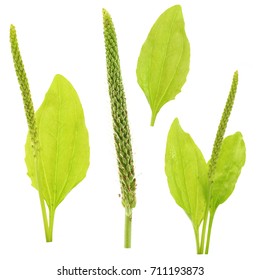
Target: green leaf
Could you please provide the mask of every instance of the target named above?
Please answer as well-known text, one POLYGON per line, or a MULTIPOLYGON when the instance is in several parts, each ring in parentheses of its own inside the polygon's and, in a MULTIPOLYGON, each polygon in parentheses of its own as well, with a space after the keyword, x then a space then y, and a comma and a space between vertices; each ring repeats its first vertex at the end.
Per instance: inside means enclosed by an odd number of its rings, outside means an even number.
POLYGON ((178 119, 175 119, 171 126, 168 136, 167 141, 165 160, 165 170, 167 177, 170 191, 177 204, 182 207, 191 220, 194 226, 198 228, 203 218, 206 204, 206 191, 208 183, 207 170, 207 166, 204 158, 201 152, 189 134, 183 131, 179 123, 178 119))
POLYGON ((186 77, 189 71, 190 55, 190 46, 184 28, 184 21, 181 6, 177 5, 165 11, 157 20, 150 31, 147 38, 142 47, 138 61, 137 68, 137 79, 139 84, 146 96, 152 111, 151 125, 154 124, 157 114, 163 105, 174 98, 180 91, 186 80, 186 77))
POLYGON ((234 189, 242 168, 245 163, 246 155, 246 150, 242 135, 240 132, 238 132, 225 138, 222 145, 216 167, 216 170, 213 177, 211 203, 210 205, 211 211, 215 212, 215 211, 219 205, 225 202, 232 193, 234 189))
POLYGON ((87 170, 89 166, 89 158, 90 154, 88 132, 85 124, 84 115, 78 95, 70 82, 60 75, 56 75, 48 91, 42 104, 36 114, 36 119, 39 135, 39 146, 40 144, 38 173, 40 177, 38 181, 40 182, 38 187, 35 172, 33 152, 29 135, 25 146, 26 155, 25 159, 28 171, 28 174, 32 181, 32 185, 37 189, 41 188, 43 196, 48 206, 55 209, 66 196, 86 175, 87 170))

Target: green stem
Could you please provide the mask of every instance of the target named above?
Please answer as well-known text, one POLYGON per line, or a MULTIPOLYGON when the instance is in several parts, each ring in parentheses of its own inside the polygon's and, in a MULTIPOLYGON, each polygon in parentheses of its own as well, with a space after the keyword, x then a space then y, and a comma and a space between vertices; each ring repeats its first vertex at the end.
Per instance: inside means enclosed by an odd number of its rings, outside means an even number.
POLYGON ((124 241, 124 247, 127 248, 131 248, 131 236, 132 220, 132 214, 129 216, 126 212, 125 217, 125 224, 124 241))
POLYGON ((44 225, 45 235, 46 241, 48 241, 49 237, 49 229, 47 216, 45 204, 41 189, 41 187, 39 175, 39 168, 40 154, 39 150, 38 152, 36 147, 35 159, 34 157, 35 172, 36 180, 36 185, 38 189, 39 196, 41 208, 43 220, 44 225))
POLYGON ((200 250, 199 237, 199 232, 198 227, 197 227, 193 225, 194 232, 195 234, 196 246, 197 254, 200 254, 200 250))
POLYGON ((49 229, 47 216, 45 204, 44 200, 39 190, 39 195, 41 208, 43 220, 45 233, 45 238, 48 243, 49 237, 49 229))
POLYGON ((49 212, 49 227, 48 236, 48 240, 45 241, 49 242, 52 242, 53 231, 54 219, 55 213, 55 209, 51 208, 49 212))
POLYGON ((209 206, 210 202, 210 198, 208 198, 208 200, 205 213, 204 218, 202 232, 201 238, 200 249, 200 254, 203 254, 204 252, 204 247, 206 232, 207 225, 208 219, 209 206))
POLYGON ((156 114, 152 112, 151 123, 150 121, 150 126, 154 126, 155 121, 156 117, 156 114))
POLYGON ((215 213, 215 212, 214 210, 211 214, 210 212, 210 216, 208 228, 207 238, 206 245, 205 254, 208 254, 210 242, 211 232, 213 221, 215 213))

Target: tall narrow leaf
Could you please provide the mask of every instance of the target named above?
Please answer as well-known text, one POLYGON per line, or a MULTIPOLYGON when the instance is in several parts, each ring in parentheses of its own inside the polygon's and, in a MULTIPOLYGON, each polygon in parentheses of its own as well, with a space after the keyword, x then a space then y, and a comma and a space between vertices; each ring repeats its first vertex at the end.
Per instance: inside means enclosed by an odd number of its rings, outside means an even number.
POLYGON ((206 189, 208 184, 207 173, 207 166, 204 158, 201 152, 189 134, 183 131, 179 123, 178 119, 175 119, 171 126, 167 139, 165 159, 165 170, 167 177, 170 191, 177 204, 182 207, 192 222, 195 233, 197 245, 197 251, 199 248, 199 227, 203 217, 206 205, 206 189))
POLYGON ((184 25, 185 27, 181 6, 177 5, 165 11, 157 20, 149 33, 147 38, 142 47, 139 57, 137 67, 137 79, 139 84, 146 96, 152 111, 151 125, 154 125, 157 114, 163 105, 174 98, 180 91, 186 80, 186 77, 189 71, 190 55, 190 46, 185 32, 184 25))

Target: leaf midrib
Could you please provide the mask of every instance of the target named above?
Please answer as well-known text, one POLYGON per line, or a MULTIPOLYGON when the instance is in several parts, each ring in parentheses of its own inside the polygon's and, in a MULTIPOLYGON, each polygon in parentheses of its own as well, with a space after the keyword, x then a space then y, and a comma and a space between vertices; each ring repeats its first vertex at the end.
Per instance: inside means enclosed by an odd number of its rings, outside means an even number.
POLYGON ((56 151, 55 168, 55 172, 54 189, 54 203, 55 207, 57 206, 56 199, 57 192, 58 190, 57 181, 57 177, 58 163, 60 151, 60 131, 60 124, 61 114, 62 100, 60 90, 60 85, 61 84, 57 83, 57 87, 58 101, 59 105, 58 108, 58 116, 56 140, 56 151))
MULTIPOLYGON (((162 74, 164 67, 166 59, 166 58, 168 51, 170 39, 172 32, 175 20, 177 16, 177 12, 172 20, 172 21, 169 34, 167 43, 166 52, 165 51, 163 61, 160 71, 159 79, 156 92, 154 101, 156 101, 158 94, 161 82, 162 76, 162 74)), ((156 112, 156 111, 157 110, 153 111, 156 112)))
MULTIPOLYGON (((180 144, 179 134, 178 132, 178 136, 175 138, 177 139, 180 152, 181 156, 180 155, 181 161, 182 171, 182 175, 184 179, 185 190, 187 198, 189 208, 190 216, 189 216, 191 219, 191 206, 190 199, 188 193, 186 179, 186 177, 184 173, 184 166, 182 158, 183 160, 183 153, 182 148, 180 144)), ((180 132, 183 134, 186 136, 188 136, 184 134, 186 133, 182 131, 180 132)))
POLYGON ((75 123, 75 131, 73 141, 73 147, 71 155, 68 173, 64 184, 59 193, 59 195, 57 201, 57 206, 61 201, 61 199, 63 192, 66 188, 69 176, 71 172, 72 168, 72 163, 74 160, 75 152, 76 140, 78 133, 78 127, 77 122, 78 124, 78 118, 76 112, 76 101, 74 97, 73 99, 72 97, 74 106, 73 105, 74 111, 74 115, 76 120, 75 123))
MULTIPOLYGON (((52 201, 52 197, 49 185, 47 178, 46 171, 44 164, 44 162, 42 157, 40 154, 40 161, 42 166, 44 178, 46 183, 47 190, 49 197, 50 201, 49 202, 51 205, 52 201)), ((39 130, 39 145, 40 149, 39 153, 41 154, 41 149, 40 132, 40 124, 42 120, 44 110, 47 105, 48 101, 46 98, 45 101, 43 103, 42 111, 40 116, 39 119, 38 132, 39 130)), ((47 199, 46 201, 46 197, 45 200, 47 203, 48 205, 47 199)), ((44 194, 44 189, 43 192, 44 194)), ((39 185, 38 187, 40 187, 39 185)))

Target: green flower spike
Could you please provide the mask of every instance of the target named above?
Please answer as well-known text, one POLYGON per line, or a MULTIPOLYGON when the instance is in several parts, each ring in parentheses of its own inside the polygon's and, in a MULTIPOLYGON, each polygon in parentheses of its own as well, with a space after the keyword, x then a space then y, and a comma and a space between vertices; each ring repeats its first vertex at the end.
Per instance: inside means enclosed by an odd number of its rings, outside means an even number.
MULTIPOLYGON (((225 106, 220 122, 215 139, 211 156, 209 163, 208 174, 209 184, 207 205, 204 218, 202 231, 202 235, 200 253, 202 254, 204 251, 204 243, 209 212, 210 208, 210 204, 212 193, 212 179, 214 176, 223 140, 227 125, 233 106, 236 94, 238 83, 238 71, 236 71, 233 76, 232 84, 225 106)), ((205 254, 209 253, 208 252, 209 244, 210 230, 208 232, 208 237, 205 254)))
POLYGON ((132 208, 134 208, 136 204, 136 195, 135 197, 136 184, 131 143, 131 139, 128 121, 126 102, 121 74, 119 57, 118 52, 117 40, 114 26, 111 17, 107 11, 103 8, 103 20, 107 68, 107 76, 113 121, 114 135, 114 139, 117 156, 118 167, 121 186, 122 199, 122 203, 125 208, 125 248, 131 248, 131 234, 132 212, 132 208))
MULTIPOLYGON (((30 91, 29 85, 23 63, 19 48, 15 26, 11 25, 10 28, 10 36, 11 50, 15 69, 23 99, 24 107, 31 140, 32 149, 34 158, 34 162, 35 170, 37 185, 39 186, 39 174, 38 170, 39 164, 39 147, 38 132, 36 122, 35 113, 30 91)), ((39 187, 39 194, 40 201, 43 218, 44 224, 45 233, 46 241, 48 242, 52 241, 52 237, 49 233, 49 229, 47 216, 46 209, 42 192, 41 187, 39 187)))
POLYGON ((34 108, 31 96, 29 85, 21 56, 18 43, 16 31, 15 27, 11 24, 10 30, 10 34, 11 50, 13 58, 14 65, 20 88, 22 95, 27 122, 31 139, 32 144, 34 148, 33 148, 35 155, 35 157, 38 149, 38 137, 36 121, 34 108))

